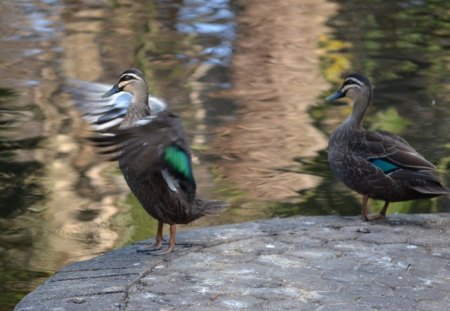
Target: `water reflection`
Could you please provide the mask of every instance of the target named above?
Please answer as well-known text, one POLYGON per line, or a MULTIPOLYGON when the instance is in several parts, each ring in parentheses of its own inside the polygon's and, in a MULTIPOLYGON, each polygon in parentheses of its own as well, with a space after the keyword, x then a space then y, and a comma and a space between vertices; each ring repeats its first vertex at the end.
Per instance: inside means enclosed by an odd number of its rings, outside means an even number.
POLYGON ((220 164, 227 179, 233 181, 236 188, 243 192, 241 196, 246 205, 253 205, 253 217, 268 217, 272 212, 266 208, 261 208, 258 202, 265 201, 290 203, 302 200, 297 194, 303 190, 314 188, 320 183, 321 177, 316 175, 298 173, 296 158, 306 158, 315 156, 317 152, 325 148, 327 143, 327 137, 313 126, 311 118, 307 114, 308 109, 315 104, 317 95, 329 87, 319 71, 317 44, 317 38, 327 30, 322 22, 322 17, 332 13, 335 7, 322 1, 314 2, 309 1, 300 6, 289 2, 279 6, 273 5, 249 6, 244 14, 238 18, 241 25, 251 25, 242 32, 236 46, 237 53, 233 56, 233 88, 230 93, 239 101, 236 120, 227 124, 215 143, 224 159, 220 164), (308 13, 316 16, 314 21, 307 17, 308 13))
POLYGON ((235 16, 234 12, 230 9, 230 5, 229 1, 217 0, 210 1, 200 0, 192 0, 188 1, 184 1, 178 12, 176 28, 180 33, 192 34, 201 37, 200 43, 203 49, 201 55, 206 58, 206 62, 228 66, 231 60, 232 45, 235 35, 235 24, 234 20, 235 16))
MULTIPOLYGON (((121 176, 117 172, 116 165, 102 162, 83 138, 88 133, 67 90, 69 79, 110 81, 126 67, 139 66, 150 76, 152 92, 170 100, 175 111, 181 111, 198 149, 204 148, 210 135, 204 121, 209 115, 219 120, 220 114, 211 113, 216 105, 207 99, 207 92, 230 87, 222 76, 231 59, 231 47, 235 29, 234 15, 228 1, 163 1, 159 2, 139 1, 117 1, 109 7, 100 2, 42 1, 27 0, 14 3, 0 3, 1 20, 2 62, 0 66, 0 112, 1 179, 0 242, 0 309, 11 309, 19 297, 33 288, 52 272, 68 262, 86 259, 128 242, 145 238, 154 233, 152 221, 130 196, 121 176), (223 81, 216 84, 210 80, 223 81)), ((196 161, 203 191, 207 193, 214 188, 210 171, 200 163, 204 160, 198 155, 196 161)))
POLYGON ((0 172, 2 172, 0 176, 0 217, 4 218, 8 217, 12 217, 25 210, 29 206, 43 199, 44 197, 44 192, 39 182, 35 176, 42 172, 43 165, 39 162, 27 156, 27 151, 36 149, 43 137, 27 137, 20 133, 19 124, 27 120, 27 111, 29 107, 22 107, 21 110, 10 107, 9 102, 14 100, 15 95, 11 89, 0 89, 0 172))
MULTIPOLYGON (((368 125, 373 128, 380 127, 400 133, 438 166, 449 185, 449 86, 445 67, 448 62, 448 22, 441 7, 447 5, 445 1, 423 2, 398 1, 362 3, 357 1, 287 0, 281 3, 265 0, 239 2, 239 9, 233 1, 217 0, 100 1, 24 0, 0 2, 0 113, 0 191, 0 306, 12 307, 20 295, 30 290, 52 272, 67 263, 88 258, 130 242, 145 238, 154 233, 155 224, 131 196, 115 164, 102 162, 83 138, 88 130, 75 108, 74 98, 68 91, 70 79, 111 82, 126 68, 136 66, 144 71, 149 80, 152 93, 168 101, 171 109, 181 114, 192 144, 196 176, 201 196, 230 200, 234 207, 218 217, 204 218, 191 226, 237 222, 264 217, 319 214, 356 215, 360 209, 359 198, 335 180, 328 169, 325 150, 329 133, 349 114, 351 108, 344 106, 325 106, 321 98, 335 90, 344 71, 361 71, 376 83, 375 102, 368 114, 368 125)), ((435 200, 398 203, 389 209, 403 212, 450 211, 448 197, 435 200)))
MULTIPOLYGON (((366 118, 366 126, 373 130, 381 128, 401 135, 429 160, 437 165, 445 184, 450 183, 448 133, 450 129, 449 116, 449 99, 450 89, 444 68, 448 62, 448 56, 449 20, 441 9, 442 2, 393 1, 386 3, 379 1, 368 3, 348 0, 334 2, 339 3, 339 13, 333 16, 328 22, 333 29, 332 35, 322 37, 323 56, 322 60, 327 66, 324 72, 327 78, 335 83, 337 88, 343 73, 351 71, 359 71, 370 77, 375 84, 374 99, 366 118)), ((311 110, 311 114, 315 119, 318 127, 329 133, 350 113, 350 107, 332 107, 320 104, 311 110)), ((434 200, 412 201, 396 203, 389 208, 390 212, 408 213, 450 211, 450 199, 445 196, 434 200)), ((328 203, 330 209, 343 213, 346 207, 338 200, 328 200, 328 191, 332 191, 333 184, 325 182, 316 189, 312 190, 314 198, 328 203), (319 192, 320 188, 324 188, 324 192, 319 192)), ((382 206, 382 202, 376 202, 372 204, 378 209, 382 206)), ((347 189, 343 189, 345 196, 352 195, 347 189)))

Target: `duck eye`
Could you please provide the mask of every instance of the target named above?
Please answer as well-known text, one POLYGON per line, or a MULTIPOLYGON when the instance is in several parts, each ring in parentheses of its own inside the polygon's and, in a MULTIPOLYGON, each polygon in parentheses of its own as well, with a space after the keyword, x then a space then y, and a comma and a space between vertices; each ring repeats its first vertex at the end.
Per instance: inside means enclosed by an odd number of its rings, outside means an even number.
POLYGON ((123 81, 128 81, 133 79, 135 78, 130 75, 125 75, 120 79, 123 81))
POLYGON ((354 82, 356 81, 350 80, 348 80, 344 82, 343 85, 343 86, 356 85, 358 84, 354 82))

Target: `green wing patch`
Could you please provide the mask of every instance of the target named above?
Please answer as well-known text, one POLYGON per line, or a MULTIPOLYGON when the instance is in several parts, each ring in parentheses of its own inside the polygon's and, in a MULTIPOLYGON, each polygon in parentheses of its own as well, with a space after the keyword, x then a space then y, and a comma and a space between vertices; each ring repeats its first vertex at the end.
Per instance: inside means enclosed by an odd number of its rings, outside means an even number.
POLYGON ((193 179, 191 162, 188 154, 183 150, 175 146, 170 146, 165 149, 164 159, 173 171, 183 176, 184 178, 193 179))

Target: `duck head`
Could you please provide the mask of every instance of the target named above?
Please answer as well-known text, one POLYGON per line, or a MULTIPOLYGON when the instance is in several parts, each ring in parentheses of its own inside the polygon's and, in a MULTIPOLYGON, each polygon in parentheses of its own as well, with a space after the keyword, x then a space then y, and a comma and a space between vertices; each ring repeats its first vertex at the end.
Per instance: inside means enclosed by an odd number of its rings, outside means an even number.
POLYGON ((335 93, 324 99, 328 102, 330 102, 343 97, 350 97, 353 101, 353 105, 352 114, 344 124, 349 127, 356 128, 361 128, 363 119, 368 107, 371 103, 373 91, 369 80, 365 77, 361 75, 357 74, 351 74, 346 76, 340 89, 335 93))
POLYGON ((116 84, 108 91, 102 95, 102 99, 103 98, 109 97, 115 94, 124 91, 133 94, 138 94, 139 92, 147 94, 148 90, 148 87, 143 74, 140 70, 132 68, 133 69, 129 69, 122 73, 116 84))
POLYGON ((338 91, 331 95, 326 98, 325 101, 330 102, 338 99, 344 97, 349 97, 355 99, 362 94, 367 94, 370 99, 372 92, 372 87, 369 80, 365 77, 361 75, 357 74, 350 74, 344 78, 343 84, 338 91))

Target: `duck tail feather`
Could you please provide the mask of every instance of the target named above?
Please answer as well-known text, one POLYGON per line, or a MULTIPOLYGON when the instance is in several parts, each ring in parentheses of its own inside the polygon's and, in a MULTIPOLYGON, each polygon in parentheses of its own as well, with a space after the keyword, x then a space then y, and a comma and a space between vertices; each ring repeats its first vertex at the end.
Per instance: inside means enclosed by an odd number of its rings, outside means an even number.
POLYGON ((217 214, 222 212, 226 209, 230 207, 230 205, 228 202, 217 200, 205 200, 197 199, 197 200, 199 204, 197 205, 201 206, 202 214, 205 215, 217 214))
POLYGON ((429 185, 413 186, 412 188, 416 191, 423 194, 434 195, 438 196, 439 195, 444 195, 449 193, 449 190, 445 188, 441 185, 440 184, 436 184, 434 185, 429 185))

